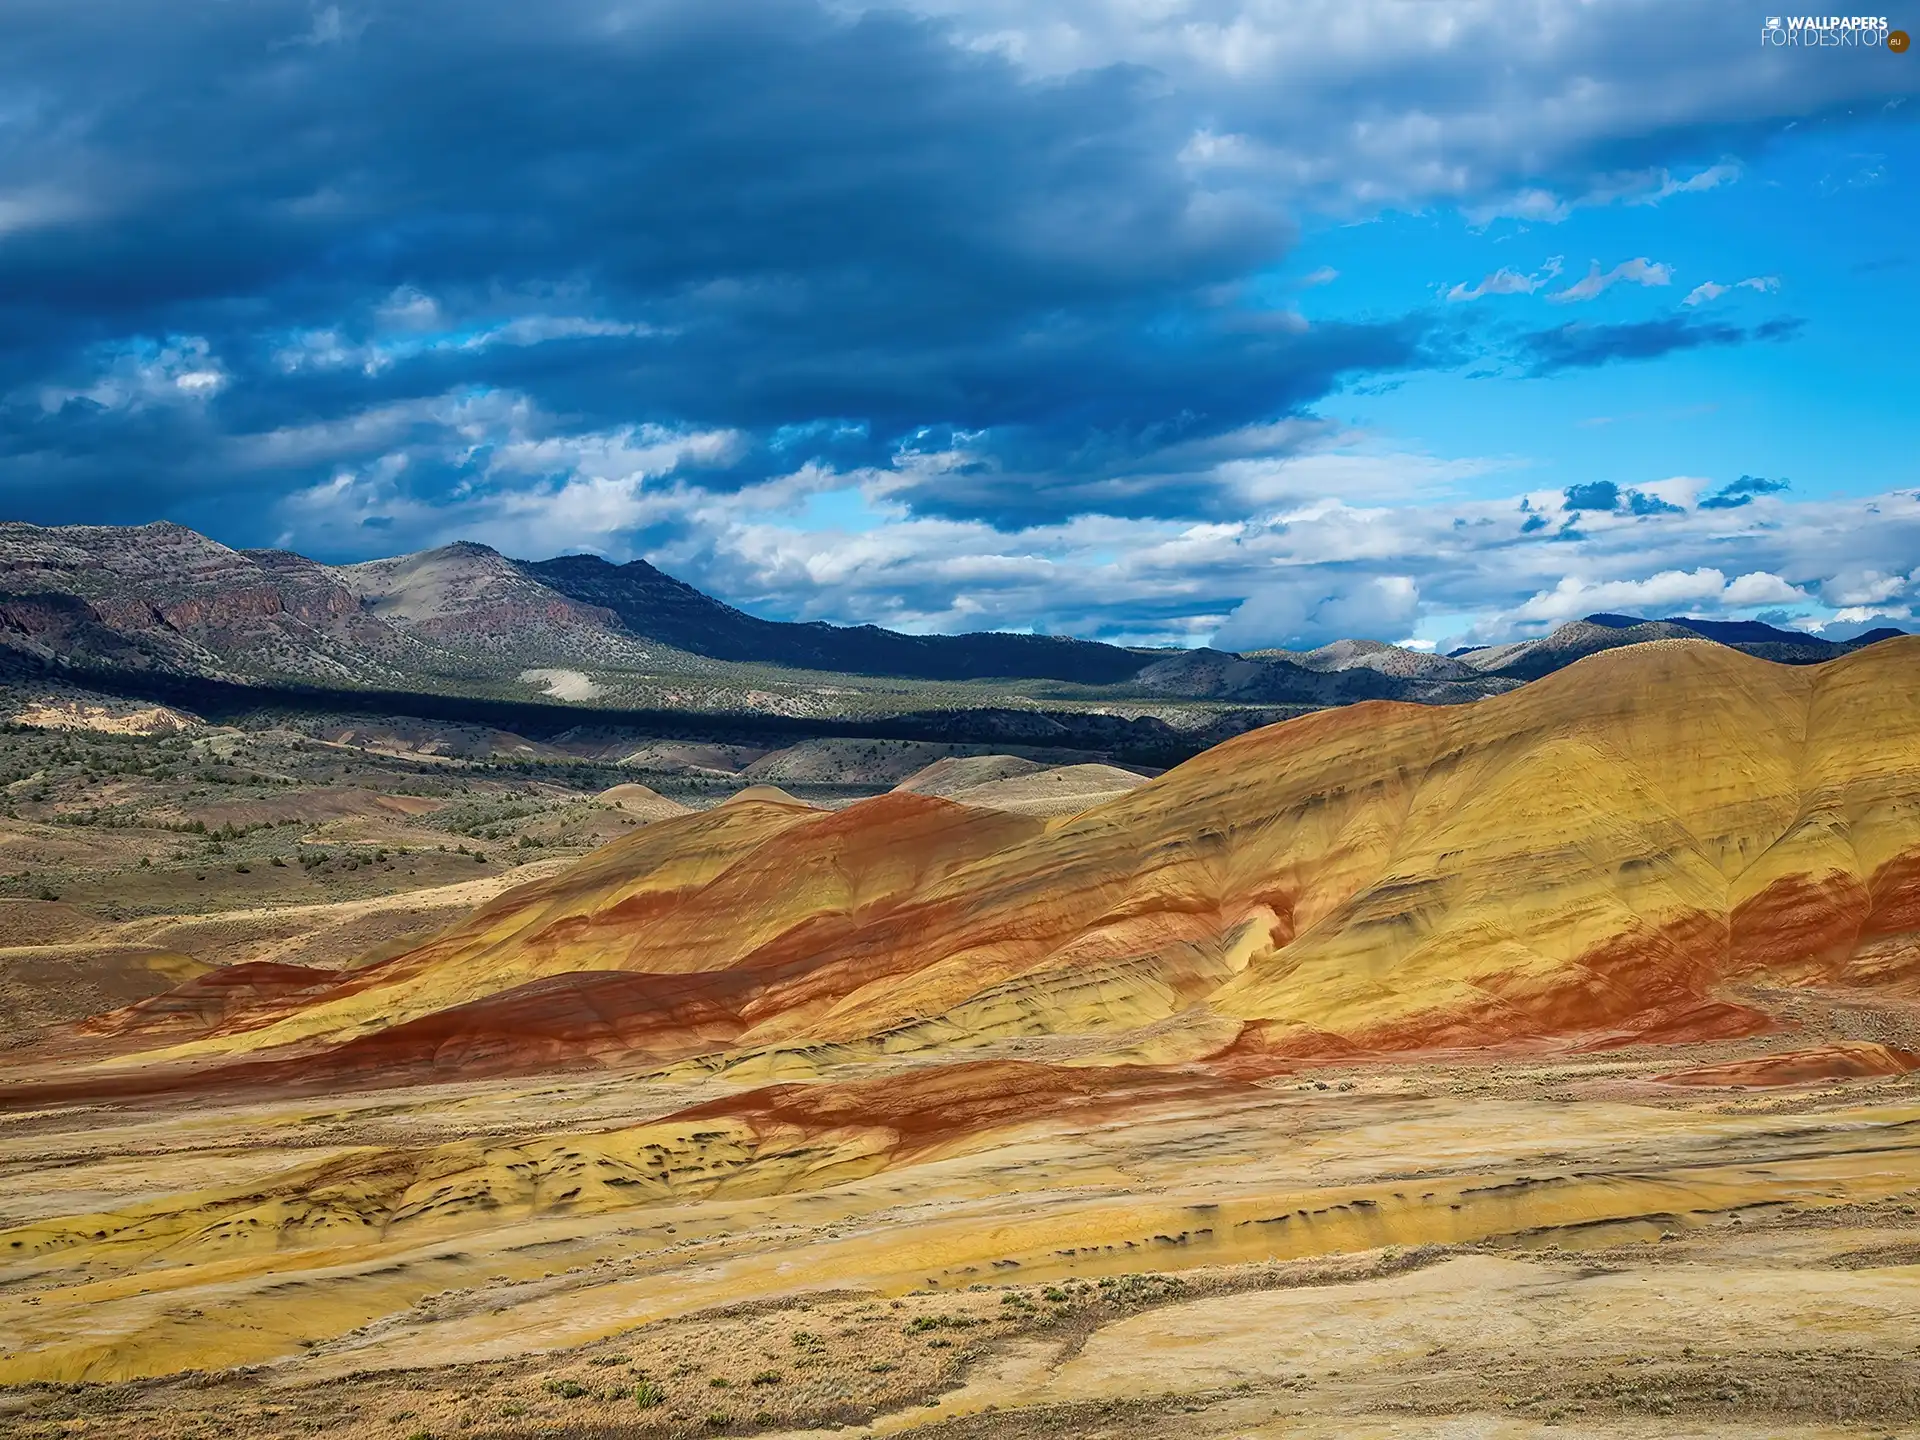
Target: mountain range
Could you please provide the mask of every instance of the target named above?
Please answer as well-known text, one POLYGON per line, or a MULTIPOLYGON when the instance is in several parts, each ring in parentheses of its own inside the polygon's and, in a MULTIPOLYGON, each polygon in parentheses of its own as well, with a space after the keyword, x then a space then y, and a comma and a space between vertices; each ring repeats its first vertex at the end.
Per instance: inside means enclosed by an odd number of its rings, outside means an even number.
POLYGON ((567 701, 818 714, 883 703, 858 678, 912 682, 902 695, 924 708, 927 686, 963 686, 937 703, 970 708, 1004 702, 1203 701, 1309 708, 1376 698, 1449 704, 1500 693, 1604 649, 1688 635, 1789 664, 1827 661, 1896 631, 1839 644, 1757 623, 1597 614, 1536 639, 1439 655, 1366 640, 1344 640, 1309 651, 1128 648, 1090 641, 1022 634, 909 635, 874 627, 769 621, 736 609, 638 559, 618 566, 591 554, 522 561, 472 542, 357 564, 327 565, 287 551, 231 549, 180 525, 163 522, 137 527, 0 525, 0 658, 14 674, 51 674, 111 689, 116 677, 159 674, 215 681, 522 697, 538 693, 567 701), (822 676, 856 677, 853 691, 820 685, 822 676))

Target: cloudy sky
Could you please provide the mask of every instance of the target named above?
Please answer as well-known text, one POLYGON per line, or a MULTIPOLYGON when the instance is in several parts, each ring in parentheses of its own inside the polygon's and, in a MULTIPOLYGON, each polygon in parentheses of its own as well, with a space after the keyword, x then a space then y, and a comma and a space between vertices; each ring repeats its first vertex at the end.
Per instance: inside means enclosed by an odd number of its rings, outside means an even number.
POLYGON ((1446 646, 1531 633, 1594 610, 1768 617, 1839 634, 1920 617, 1920 449, 1915 440, 1920 264, 1920 59, 1875 48, 1763 46, 1761 9, 1704 0, 917 0, 882 10, 851 0, 301 0, 12 0, 0 9, 0 512, 37 523, 182 521, 227 542, 353 560, 472 537, 527 558, 578 549, 646 559, 760 614, 931 630, 1034 629, 1132 641, 1300 646, 1347 634, 1446 646))

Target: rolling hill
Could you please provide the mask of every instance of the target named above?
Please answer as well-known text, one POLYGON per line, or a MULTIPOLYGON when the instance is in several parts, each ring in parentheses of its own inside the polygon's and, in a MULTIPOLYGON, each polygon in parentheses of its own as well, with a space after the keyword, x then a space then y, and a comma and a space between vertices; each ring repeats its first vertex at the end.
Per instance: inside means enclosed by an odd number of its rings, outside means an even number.
POLYGON ((717 1067, 747 1074, 809 1073, 826 1059, 974 1052, 1019 1037, 1088 1042, 1107 1060, 1184 1060, 1255 1072, 1337 1055, 1415 1052, 1460 1045, 1583 1045, 1756 1033, 1774 1022, 1735 994, 1742 984, 1906 987, 1920 976, 1920 638, 1897 638, 1819 667, 1775 665, 1696 638, 1606 651, 1515 692, 1464 708, 1368 702, 1256 730, 1063 821, 964 804, 907 788, 830 813, 766 790, 649 825, 559 874, 507 892, 423 945, 283 999, 265 996, 202 1033, 70 1082, 74 1089, 248 1083, 336 1085, 586 1064, 717 1067))

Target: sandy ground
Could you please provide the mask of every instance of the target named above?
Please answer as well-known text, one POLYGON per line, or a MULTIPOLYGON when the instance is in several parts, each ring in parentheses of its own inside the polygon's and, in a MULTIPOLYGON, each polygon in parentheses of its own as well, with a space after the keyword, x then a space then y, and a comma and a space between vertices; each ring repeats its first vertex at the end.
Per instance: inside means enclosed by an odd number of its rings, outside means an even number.
POLYGON ((518 678, 524 683, 542 685, 547 696, 566 701, 588 701, 599 697, 604 691, 585 672, 569 669, 528 669, 520 672, 518 678))
POLYGON ((673 1166, 683 1184, 643 1196, 594 1188, 565 1159, 718 1090, 607 1074, 298 1100, 258 1099, 13 1115, 0 1122, 0 1257, 0 1316, 0 1424, 23 1434, 183 1435, 568 1435, 817 1434, 1285 1436, 1906 1436, 1920 1429, 1920 1083, 1910 1076, 1783 1091, 1686 1091, 1648 1079, 1670 1057, 1337 1070, 1226 1095, 1155 1102, 1098 1122, 1017 1124, 934 1153, 848 1172, 763 1154, 722 1164, 725 1125, 694 1126, 673 1166), (408 1205, 359 1224, 351 1182, 336 1180, 338 1224, 275 1230, 273 1185, 288 1173, 455 1145, 511 1170, 538 1137, 547 1179, 504 1206, 444 1206, 424 1180, 408 1205))

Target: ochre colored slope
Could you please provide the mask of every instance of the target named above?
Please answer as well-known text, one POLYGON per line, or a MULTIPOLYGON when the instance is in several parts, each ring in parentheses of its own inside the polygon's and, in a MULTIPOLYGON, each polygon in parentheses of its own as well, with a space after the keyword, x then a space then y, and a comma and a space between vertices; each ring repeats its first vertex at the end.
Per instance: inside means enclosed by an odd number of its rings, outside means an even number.
POLYGON ((77 1028, 83 1034, 98 1036, 126 1036, 186 1030, 206 1030, 221 1027, 263 1007, 270 1008, 290 998, 331 989, 339 979, 338 971, 266 962, 249 962, 210 970, 166 992, 86 1019, 77 1028))
POLYGON ((1032 1124, 1089 1121, 1149 1103, 1234 1096, 1240 1087, 1215 1078, 1000 1062, 953 1065, 840 1084, 771 1086, 682 1111, 641 1125, 593 1133, 560 1133, 505 1144, 463 1141, 422 1148, 360 1148, 235 1187, 170 1195, 117 1210, 54 1218, 0 1230, 0 1262, 18 1268, 57 1254, 97 1275, 145 1265, 158 1248, 175 1264, 296 1248, 360 1244, 545 1215, 612 1210, 687 1198, 765 1196, 820 1188, 906 1164, 985 1148, 1032 1124))
MULTIPOLYGON (((512 1028, 510 993, 532 981, 570 974, 618 971, 665 977, 739 967, 759 978, 744 987, 737 977, 714 981, 715 1004, 737 1015, 746 990, 755 991, 820 953, 958 868, 1043 830, 1042 822, 915 795, 888 795, 841 812, 819 812, 766 787, 748 791, 714 810, 658 822, 604 848, 567 872, 504 895, 420 949, 354 972, 323 1000, 276 1013, 248 1012, 242 1029, 221 1031, 179 1049, 189 1055, 241 1052, 294 1042, 367 1040, 456 1005, 487 1015, 489 1029, 512 1028)), ((692 1006, 704 1038, 710 1035, 715 1008, 685 984, 663 984, 657 1012, 692 1006)), ((688 1049, 686 1041, 663 1033, 645 1055, 670 1058, 688 1049)), ((635 1030, 661 1031, 659 1014, 636 1019, 635 1030)), ((752 1023, 738 1019, 729 1026, 737 1036, 752 1023)))
POLYGON ((1879 1043, 1854 1041, 1808 1049, 1774 1053, 1720 1064, 1696 1067, 1656 1078, 1666 1083, 1705 1087, 1791 1086, 1828 1083, 1839 1080, 1900 1076, 1920 1068, 1920 1055, 1879 1043))
POLYGON ((994 780, 948 792, 948 797, 963 804, 1047 818, 1073 815, 1120 796, 1145 783, 1145 777, 1107 764, 1083 764, 1056 768, 994 780))
POLYGON ((1911 987, 1920 976, 1920 639, 1899 639, 1818 667, 1781 667, 1704 642, 1670 641, 1607 652, 1498 699, 1450 709, 1369 702, 1246 734, 1096 809, 1053 824, 900 792, 827 814, 779 797, 744 797, 717 810, 656 822, 557 877, 506 894, 421 949, 357 972, 335 989, 163 1053, 172 1060, 323 1047, 417 1035, 425 1017, 461 1006, 496 1031, 512 1024, 479 1002, 556 975, 623 972, 636 977, 616 1026, 635 1038, 628 1058, 825 1044, 891 1050, 966 1045, 1004 1035, 1125 1031, 1187 1012, 1211 1018, 1191 1033, 1237 1036, 1223 1062, 1552 1038, 1741 1034, 1765 1023, 1721 994, 1740 980, 1911 987))

